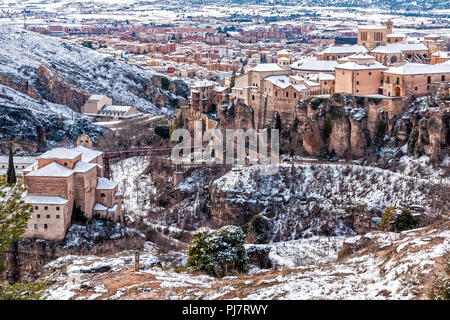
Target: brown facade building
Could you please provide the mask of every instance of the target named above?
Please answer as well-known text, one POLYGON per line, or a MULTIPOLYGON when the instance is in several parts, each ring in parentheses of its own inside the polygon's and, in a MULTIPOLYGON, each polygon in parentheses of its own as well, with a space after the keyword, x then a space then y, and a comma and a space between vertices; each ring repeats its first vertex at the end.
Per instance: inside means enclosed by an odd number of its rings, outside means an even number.
POLYGON ((93 218, 95 214, 116 222, 122 221, 122 196, 117 187, 117 183, 102 177, 103 167, 102 153, 80 145, 73 149, 61 148, 53 149, 37 157, 37 162, 23 170, 24 174, 24 183, 27 189, 24 201, 34 206, 34 211, 26 229, 25 238, 40 238, 52 240, 62 240, 65 236, 67 230, 70 225, 74 207, 78 208, 88 220, 93 218))

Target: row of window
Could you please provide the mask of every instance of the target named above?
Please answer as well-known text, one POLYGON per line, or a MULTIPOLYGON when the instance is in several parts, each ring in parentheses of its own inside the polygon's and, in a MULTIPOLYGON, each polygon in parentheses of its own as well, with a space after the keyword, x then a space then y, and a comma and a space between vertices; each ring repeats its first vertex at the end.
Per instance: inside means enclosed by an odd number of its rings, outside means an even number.
MULTIPOLYGON (((34 209, 35 211, 39 210, 39 206, 35 206, 34 209)), ((48 206, 44 206, 44 210, 49 210, 49 207, 48 206)), ((58 206, 56 206, 56 210, 59 211, 60 209, 60 207, 58 206)))
MULTIPOLYGON (((15 165, 15 168, 17 169, 20 167, 17 165, 15 165)), ((6 166, 4 165, 2 165, 2 168, 6 168, 6 166)), ((26 168, 24 167, 26 166, 22 166, 22 169, 26 168)))
MULTIPOLYGON (((38 230, 38 224, 34 224, 34 230, 38 230)), ((44 229, 48 229, 48 225, 46 224, 44 224, 44 229)))
MULTIPOLYGON (((40 216, 42 215, 38 214, 36 215, 37 219, 39 219, 42 217, 40 216)), ((46 218, 49 219, 51 218, 51 215, 46 215, 46 218)), ((55 215, 56 219, 60 219, 60 215, 56 215, 56 217, 55 215)))

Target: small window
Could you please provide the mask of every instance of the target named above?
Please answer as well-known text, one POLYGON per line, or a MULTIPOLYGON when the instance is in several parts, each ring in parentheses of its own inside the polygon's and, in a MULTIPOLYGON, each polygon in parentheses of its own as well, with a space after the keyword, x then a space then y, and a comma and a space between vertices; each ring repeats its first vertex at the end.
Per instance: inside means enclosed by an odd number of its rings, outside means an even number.
POLYGON ((40 208, 37 206, 35 206, 34 209, 37 210, 40 208))
POLYGON ((101 193, 101 197, 104 197, 107 196, 103 193, 101 193))
POLYGON ((37 230, 38 228, 38 224, 34 224, 34 229, 37 230))
POLYGON ((369 76, 373 74, 371 72, 367 73, 369 74, 369 76))
POLYGON ((415 91, 419 90, 418 89, 417 85, 415 88, 415 91))
POLYGON ((37 219, 40 219, 41 216, 39 215, 41 214, 37 214, 37 219))
POLYGON ((49 219, 50 219, 50 215, 46 215, 46 218, 49 219))
POLYGON ((64 166, 67 166, 67 162, 64 162, 64 166))
POLYGON ((60 209, 60 207, 58 206, 56 206, 56 210, 59 211, 60 209))
POLYGON ((359 81, 357 81, 356 84, 359 85, 359 81))
POLYGON ((441 77, 441 81, 445 81, 445 75, 442 75, 441 77))
POLYGON ((44 224, 44 229, 48 229, 48 225, 46 224, 44 224))
POLYGON ((397 77, 397 84, 400 84, 400 79, 401 78, 397 77))
POLYGON ((60 219, 60 215, 56 215, 56 219, 60 219))
POLYGON ((286 93, 286 97, 289 97, 289 93, 287 91, 286 93))
POLYGON ((46 206, 45 205, 44 210, 48 210, 48 206, 46 206))
POLYGON ((295 92, 294 92, 293 96, 294 94, 294 98, 296 98, 296 96, 297 96, 295 92))

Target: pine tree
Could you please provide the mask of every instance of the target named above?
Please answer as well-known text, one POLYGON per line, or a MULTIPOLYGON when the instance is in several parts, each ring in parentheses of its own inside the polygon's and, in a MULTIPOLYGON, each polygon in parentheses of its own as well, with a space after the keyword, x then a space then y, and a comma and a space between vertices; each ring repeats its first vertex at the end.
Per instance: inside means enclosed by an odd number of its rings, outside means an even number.
POLYGON ((13 152, 11 146, 9 149, 9 161, 7 173, 7 183, 10 185, 16 184, 17 179, 16 178, 15 167, 14 169, 13 152))
MULTIPOLYGON (((13 242, 18 241, 25 231, 27 223, 33 210, 33 205, 24 203, 22 199, 22 195, 26 188, 20 184, 10 185, 3 176, 0 180, 0 254, 5 253, 13 242)), ((38 299, 40 298, 42 290, 45 286, 45 282, 38 282, 25 284, 21 283, 9 284, 3 284, 8 266, 4 260, 0 258, 0 300, 38 299)))

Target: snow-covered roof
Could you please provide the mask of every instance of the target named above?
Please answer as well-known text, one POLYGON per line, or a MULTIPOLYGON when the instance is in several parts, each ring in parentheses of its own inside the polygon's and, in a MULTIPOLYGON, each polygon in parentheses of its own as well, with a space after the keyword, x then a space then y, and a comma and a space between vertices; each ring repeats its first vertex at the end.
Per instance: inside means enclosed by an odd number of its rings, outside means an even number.
POLYGON ((97 166, 97 164, 93 164, 82 161, 78 161, 75 165, 73 171, 76 172, 86 172, 97 166))
POLYGON ((131 107, 132 106, 125 106, 111 105, 107 105, 103 107, 100 112, 116 112, 125 113, 129 111, 131 107))
POLYGON ((352 45, 342 45, 340 46, 331 46, 324 50, 322 53, 329 54, 335 54, 354 53, 367 53, 368 51, 364 46, 352 45))
POLYGON ((73 174, 73 170, 71 170, 55 162, 53 162, 41 168, 31 172, 27 174, 27 176, 56 177, 68 177, 73 174))
POLYGON ((197 81, 194 83, 193 83, 192 87, 198 88, 202 87, 206 87, 213 86, 214 84, 214 82, 207 80, 203 80, 201 81, 197 81))
POLYGON ((323 73, 319 73, 318 78, 319 76, 319 80, 335 80, 335 76, 331 75, 332 74, 323 73))
POLYGON ((359 28, 357 29, 362 30, 367 30, 365 29, 372 30, 383 30, 388 28, 386 26, 378 25, 361 25, 357 27, 359 28))
POLYGON ((290 51, 287 50, 287 49, 283 49, 276 54, 291 54, 290 51))
POLYGON ((112 208, 108 208, 109 213, 110 212, 113 212, 117 210, 118 204, 114 204, 112 208))
POLYGON ((302 61, 300 61, 296 62, 291 65, 291 68, 296 70, 313 71, 319 71, 330 72, 334 71, 335 65, 336 67, 339 63, 336 61, 318 60, 315 58, 309 58, 302 61))
POLYGON ((69 201, 68 200, 58 196, 46 196, 32 195, 23 197, 24 203, 38 204, 61 204, 61 205, 65 204, 69 201))
POLYGON ((406 51, 425 51, 429 49, 422 43, 397 42, 397 43, 390 44, 385 46, 378 46, 371 51, 371 53, 400 53, 406 51))
POLYGON ((442 58, 449 58, 450 60, 450 51, 438 51, 434 53, 433 52, 432 56, 442 58))
POLYGON ((108 207, 103 205, 99 203, 95 203, 94 207, 93 208, 94 211, 104 211, 108 210, 108 207))
MULTIPOLYGON (((13 156, 13 160, 14 164, 29 164, 34 163, 36 159, 35 157, 27 156, 13 156)), ((9 161, 9 156, 0 156, 0 163, 8 163, 9 161)))
POLYGON ((98 177, 98 181, 97 184, 96 189, 101 190, 108 190, 113 189, 119 184, 116 182, 103 177, 98 177))
POLYGON ((264 64, 259 64, 252 68, 251 71, 261 72, 280 71, 285 70, 278 65, 279 64, 273 63, 262 63, 264 64))
POLYGON ((406 35, 401 33, 391 33, 393 34, 389 34, 385 37, 391 38, 404 37, 402 38, 406 37, 406 35))
POLYGON ((344 63, 337 66, 336 65, 336 69, 355 70, 361 70, 380 69, 386 69, 388 68, 377 61, 373 61, 372 63, 366 63, 368 64, 362 63, 358 63, 351 61, 344 63))
POLYGON ((271 76, 264 78, 264 79, 281 88, 284 89, 290 86, 291 84, 289 81, 289 77, 284 75, 280 75, 278 76, 271 76))
POLYGON ((97 157, 103 154, 103 152, 96 150, 90 149, 80 145, 73 149, 74 150, 82 153, 82 161, 86 162, 90 162, 91 161, 97 157))
POLYGON ((102 98, 106 96, 101 95, 98 95, 94 94, 93 96, 92 94, 88 100, 91 101, 98 101, 102 99, 102 98))
POLYGON ((406 62, 404 65, 396 67, 392 67, 385 71, 385 73, 396 74, 407 75, 416 74, 420 74, 443 73, 450 73, 450 64, 438 64, 432 65, 428 64, 410 63, 406 62))
POLYGON ((82 154, 81 153, 81 152, 71 149, 60 147, 48 151, 36 158, 39 159, 73 159, 82 154))
MULTIPOLYGON (((290 86, 292 87, 299 92, 303 90, 307 90, 309 88, 304 84, 296 84, 292 83, 289 81, 292 76, 292 78, 296 76, 293 76, 280 75, 278 76, 270 76, 265 78, 264 80, 266 80, 281 88, 281 89, 285 89, 289 87, 290 86)), ((307 81, 306 81, 302 78, 297 76, 297 77, 302 79, 303 80, 309 85, 313 82, 307 81)), ((318 85, 315 83, 313 83, 313 85, 318 85)))

